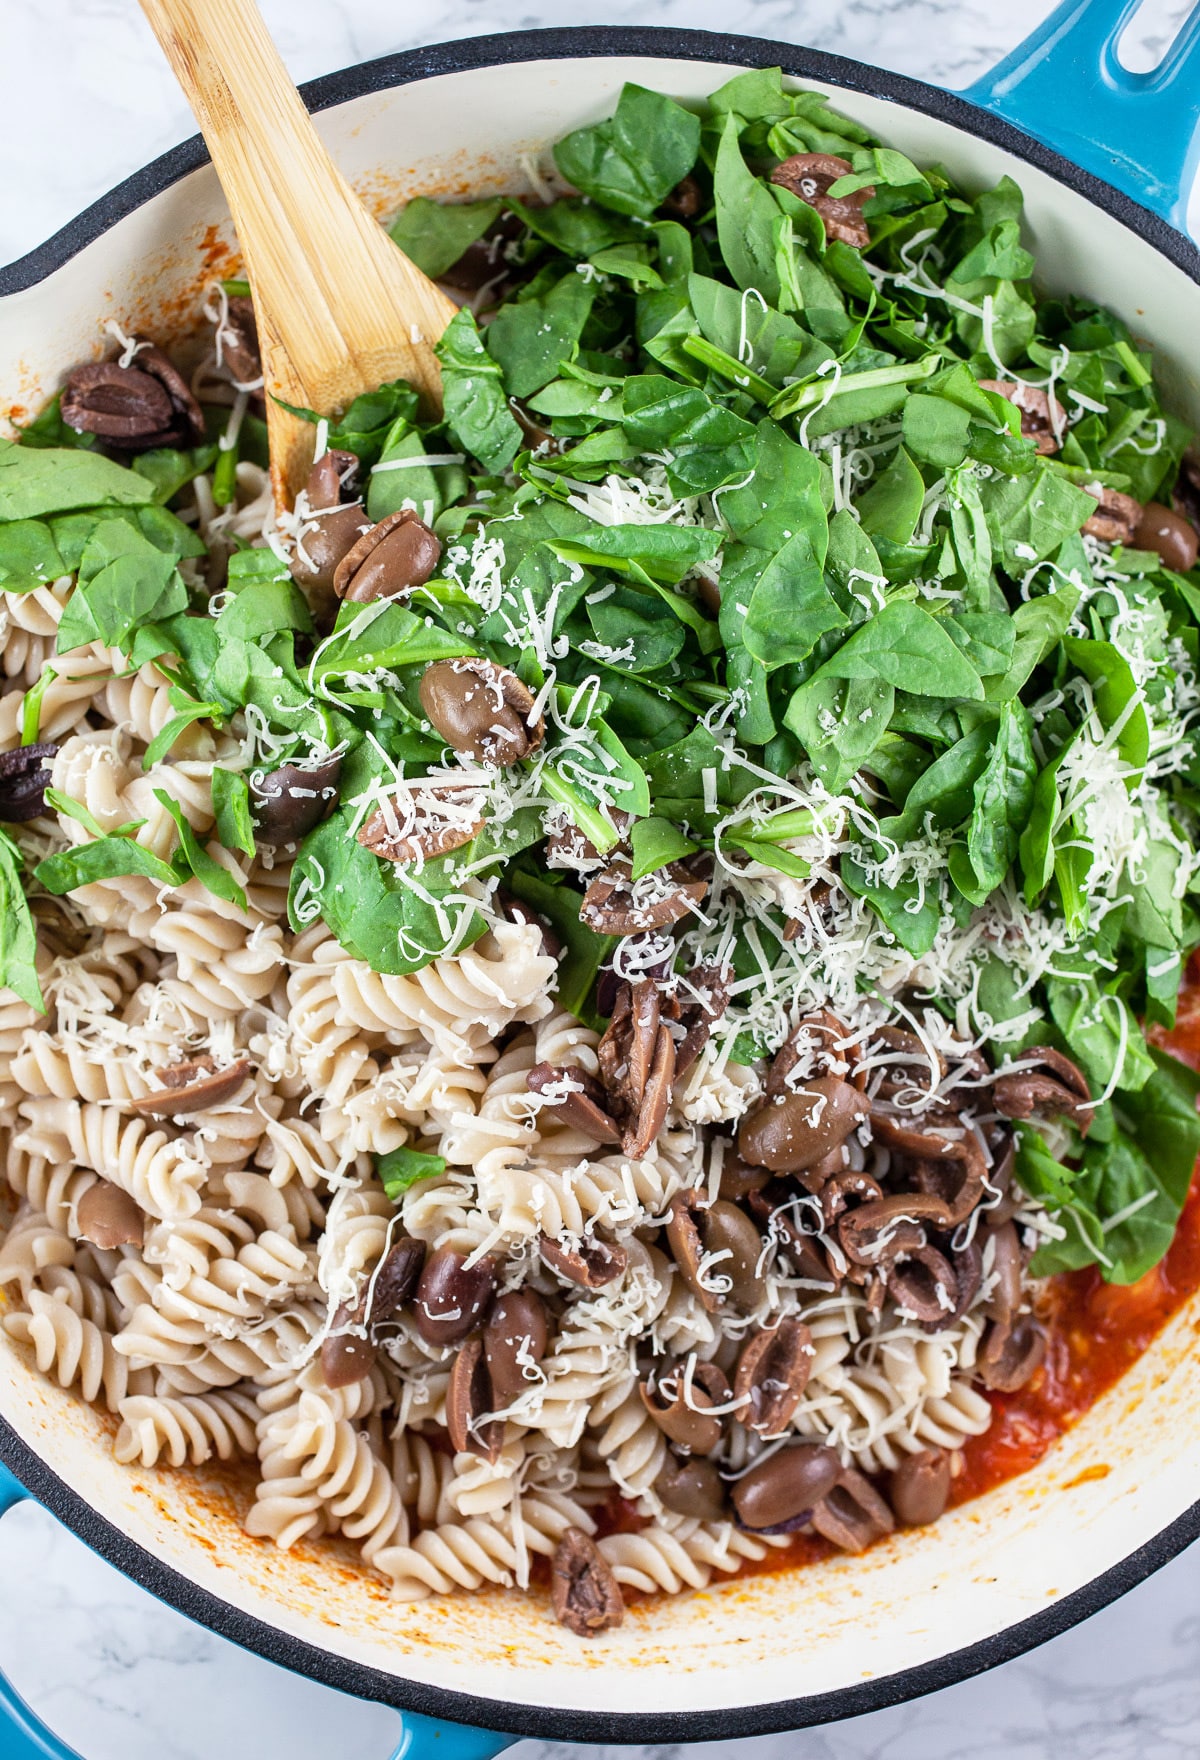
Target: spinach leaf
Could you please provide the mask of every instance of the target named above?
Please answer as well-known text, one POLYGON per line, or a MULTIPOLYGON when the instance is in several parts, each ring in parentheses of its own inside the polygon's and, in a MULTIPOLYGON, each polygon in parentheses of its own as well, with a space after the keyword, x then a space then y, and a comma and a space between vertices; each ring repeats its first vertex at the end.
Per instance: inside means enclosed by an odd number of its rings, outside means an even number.
POLYGON ((486 349, 503 371, 505 385, 512 396, 523 397, 539 391, 558 375, 564 362, 573 359, 596 297, 596 284, 575 273, 568 273, 541 297, 519 299, 503 305, 486 329, 486 349))
POLYGON ((867 899, 900 946, 915 959, 921 959, 934 946, 941 920, 941 909, 936 890, 911 878, 889 885, 881 879, 875 867, 847 854, 842 859, 839 870, 842 881, 851 892, 867 899))
POLYGON ((648 219, 694 165, 700 145, 700 120, 669 98, 627 82, 611 118, 568 135, 554 149, 555 162, 562 176, 584 195, 621 214, 648 219))
POLYGON ((819 523, 814 534, 804 530, 796 532, 770 560, 756 582, 747 605, 742 630, 742 640, 748 652, 769 670, 806 660, 823 636, 848 626, 848 621, 826 584, 822 566, 827 530, 823 509, 818 509, 819 523))
POLYGON ((240 851, 250 858, 255 854, 254 826, 249 803, 249 790, 247 778, 243 773, 228 770, 218 765, 213 768, 211 782, 212 797, 218 841, 227 849, 240 851))
POLYGON ((756 467, 755 427, 696 387, 687 386, 665 376, 654 374, 627 378, 623 388, 623 425, 628 438, 640 452, 668 449, 672 456, 667 464, 668 481, 676 494, 691 495, 709 492, 748 474, 756 467))
POLYGON ((1021 704, 1004 704, 988 761, 975 783, 964 857, 960 846, 951 855, 951 875, 959 889, 975 905, 981 904, 1003 881, 1017 854, 1019 838, 1028 820, 1032 805, 1037 767, 1031 742, 1032 723, 1028 712, 1021 704))
POLYGON ((819 778, 831 793, 839 793, 862 766, 868 764, 871 753, 886 734, 894 703, 894 687, 877 676, 843 678, 821 672, 793 693, 783 718, 785 725, 800 739, 819 778))
POLYGON ((515 895, 549 922, 564 946, 566 952, 559 965, 556 994, 558 1005, 584 1020, 596 1024, 587 1007, 598 971, 616 947, 618 938, 597 934, 579 920, 582 896, 568 885, 554 883, 544 875, 519 862, 509 873, 508 878, 515 895))
POLYGON ((1062 646, 1068 658, 1093 684, 1096 709, 1105 728, 1109 730, 1120 728, 1115 741, 1122 758, 1136 769, 1141 769, 1149 757, 1150 727, 1144 703, 1136 700, 1139 693, 1128 661, 1111 643, 1064 636, 1062 646))
POLYGON ((37 936, 22 878, 23 860, 21 850, 8 834, 0 829, 0 984, 40 1014, 45 1012, 45 1006, 36 969, 37 936))
POLYGON ((979 485, 979 493, 997 557, 1008 574, 1019 581, 1035 564, 1049 557, 1065 539, 1077 533, 1095 510, 1095 499, 1084 490, 1076 488, 1043 464, 1038 470, 1020 477, 993 477, 979 485))
POLYGON ((747 483, 736 482, 718 496, 720 518, 734 536, 756 549, 776 554, 798 530, 813 531, 833 498, 827 484, 827 473, 816 455, 789 438, 777 422, 764 420, 756 430, 756 457, 752 460, 753 474, 747 483))
POLYGON ((121 520, 105 520, 95 528, 80 559, 78 583, 58 625, 57 650, 61 654, 95 640, 126 649, 138 627, 184 611, 188 593, 175 567, 174 559, 145 538, 136 528, 121 520))
POLYGON ((311 662, 311 676, 319 682, 350 673, 368 675, 379 670, 393 671, 402 666, 423 666, 437 659, 454 658, 478 653, 478 643, 449 633, 430 618, 419 616, 393 599, 374 601, 366 605, 343 604, 333 634, 320 645, 311 662))
POLYGON ((604 527, 592 526, 576 539, 558 540, 551 547, 556 555, 565 560, 608 566, 621 562, 635 563, 655 582, 676 584, 695 567, 714 558, 720 548, 720 535, 706 528, 655 524, 644 525, 619 523, 604 527))
POLYGON ((894 601, 886 605, 870 622, 860 626, 822 666, 817 676, 854 679, 877 678, 914 695, 983 700, 983 688, 978 674, 937 619, 911 602, 894 601))
POLYGON ((179 886, 181 877, 176 868, 142 847, 129 835, 114 834, 52 855, 42 860, 34 871, 34 879, 50 893, 60 895, 95 881, 128 875, 141 875, 169 888, 179 886))
POLYGON ((522 433, 508 406, 500 367, 488 354, 471 313, 463 307, 451 321, 435 350, 442 364, 445 425, 461 447, 478 458, 489 471, 501 472, 509 465, 521 446, 522 433))
MULTIPOLYGON (((729 114, 721 135, 714 171, 714 190, 718 235, 723 259, 738 288, 756 290, 771 307, 781 307, 780 248, 787 221, 768 185, 750 171, 743 156, 737 117, 729 114)), ((791 268, 790 254, 785 259, 786 268, 791 268)))
POLYGON ((630 834, 632 853, 632 878, 636 880, 694 852, 698 846, 682 833, 676 825, 664 818, 653 816, 633 822, 630 834))
MULTIPOLYGON (((416 390, 404 380, 383 383, 376 391, 363 393, 353 401, 339 421, 330 425, 327 438, 329 448, 354 452, 364 469, 372 467, 379 457, 385 439, 397 420, 402 417, 411 422, 417 415, 419 399, 416 390)), ((299 418, 315 425, 320 420, 314 411, 291 405, 279 400, 283 408, 299 418)))
POLYGON ((68 572, 55 543, 50 527, 39 521, 29 519, 0 525, 0 588, 7 592, 20 593, 31 591, 40 585, 57 579, 68 572))
POLYGON ((1136 1022, 1123 998, 1110 991, 1102 991, 1094 977, 1051 978, 1046 981, 1046 996, 1051 1015, 1067 1043, 1071 1055, 1081 1067, 1096 1098, 1113 1083, 1128 1094, 1143 1088, 1154 1072, 1154 1064, 1136 1022))
POLYGON ((444 1157, 402 1146, 391 1151, 375 1155, 375 1167, 377 1175, 389 1200, 395 1203, 414 1185, 424 1180, 443 1175, 447 1166, 444 1157))
POLYGON ((960 739, 925 768, 909 788, 901 814, 880 820, 880 833, 895 844, 908 843, 929 824, 939 831, 962 824, 971 814, 976 786, 987 767, 993 748, 995 727, 986 723, 960 739))
POLYGON ((392 239, 427 276, 437 279, 457 263, 471 245, 478 241, 497 220, 505 204, 500 197, 461 203, 443 203, 419 196, 409 201, 389 228, 392 239))
POLYGON ((678 620, 655 615, 657 607, 644 596, 629 589, 617 588, 608 597, 587 605, 587 616, 595 636, 594 642, 584 640, 576 644, 582 652, 591 657, 636 673, 655 673, 664 676, 686 642, 685 628, 678 620))
POLYGON ((898 447, 895 456, 883 474, 859 497, 857 505, 863 529, 873 538, 884 538, 897 545, 907 545, 915 532, 924 503, 925 486, 920 473, 903 447, 898 447))
POLYGON ((131 505, 153 501, 154 486, 142 475, 118 465, 98 453, 70 448, 36 448, 0 438, 0 520, 7 521, 38 519, 50 514, 105 505, 131 505))
POLYGON ((246 900, 244 891, 234 876, 211 855, 200 842, 186 817, 180 804, 164 790, 156 788, 153 792, 157 800, 174 821, 180 840, 179 853, 174 864, 176 870, 190 871, 214 895, 245 910, 246 900))
MULTIPOLYGON (((441 906, 440 899, 455 888, 449 859, 427 863, 419 876, 419 892, 407 885, 402 874, 363 848, 351 831, 351 810, 344 807, 307 836, 294 862, 288 909, 297 929, 307 920, 305 913, 313 901, 341 944, 377 972, 400 976, 420 969, 445 950, 456 930, 461 906, 441 906)), ((460 948, 473 942, 486 930, 485 921, 475 912, 455 944, 460 948)))

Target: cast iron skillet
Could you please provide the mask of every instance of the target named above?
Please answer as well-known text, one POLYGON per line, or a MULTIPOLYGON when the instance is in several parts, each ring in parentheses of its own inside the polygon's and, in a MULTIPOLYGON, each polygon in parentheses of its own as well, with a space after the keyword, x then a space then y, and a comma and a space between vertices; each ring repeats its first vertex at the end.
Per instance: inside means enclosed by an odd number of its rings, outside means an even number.
MULTIPOLYGON (((314 112, 435 75, 542 60, 642 56, 757 67, 780 65, 793 77, 816 80, 921 112, 1026 160, 1103 210, 1200 284, 1200 254, 1181 230, 1200 149, 1200 113, 1181 88, 1200 57, 1200 4, 1157 70, 1132 76, 1116 60, 1116 44, 1141 0, 1067 0, 1009 57, 962 96, 844 58, 763 39, 673 29, 573 28, 504 34, 392 55, 310 82, 302 92, 314 112)), ((207 1626, 286 1667, 341 1690, 403 1709, 403 1730, 393 1760, 485 1760, 519 1735, 583 1741, 658 1742, 729 1740, 852 1717, 949 1686, 1030 1650, 1101 1609, 1167 1563, 1200 1534, 1200 1502, 1113 1568, 1033 1617, 934 1662, 827 1694, 748 1708, 683 1714, 572 1713, 439 1691, 333 1656, 234 1609, 131 1542, 44 1465, 0 1417, 0 1513, 34 1495, 87 1544, 156 1596, 207 1626)), ((207 161, 206 149, 196 136, 133 175, 40 247, 0 271, 0 298, 35 286, 128 214, 207 161)), ((79 1760, 30 1711, 0 1676, 0 1760, 79 1760)))

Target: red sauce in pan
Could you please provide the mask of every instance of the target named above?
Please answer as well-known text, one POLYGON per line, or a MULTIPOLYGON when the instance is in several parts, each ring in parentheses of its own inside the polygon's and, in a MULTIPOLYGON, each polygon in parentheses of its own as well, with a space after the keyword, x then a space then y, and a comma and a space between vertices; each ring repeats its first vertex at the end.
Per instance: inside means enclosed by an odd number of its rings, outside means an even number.
MULTIPOLYGON (((1049 1284, 1050 1343, 1045 1364, 1028 1386, 1012 1394, 989 1393, 995 1416, 990 1430, 966 1443, 952 1493, 952 1503, 962 1503, 1029 1469, 1123 1375, 1173 1315, 1200 1286, 1200 1172, 1198 1168, 1171 1247, 1161 1263, 1136 1283, 1124 1286, 1106 1284, 1095 1267, 1054 1277, 1049 1284)), ((1200 960, 1191 962, 1180 996, 1176 1028, 1153 1036, 1182 1061, 1200 1069, 1200 960)))

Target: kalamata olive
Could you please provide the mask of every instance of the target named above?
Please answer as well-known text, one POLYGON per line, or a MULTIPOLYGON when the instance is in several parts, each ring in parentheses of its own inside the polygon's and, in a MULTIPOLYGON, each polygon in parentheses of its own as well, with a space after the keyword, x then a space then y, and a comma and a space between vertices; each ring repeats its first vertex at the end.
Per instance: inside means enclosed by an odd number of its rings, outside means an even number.
POLYGON ((784 1432, 803 1394, 813 1367, 814 1349, 810 1328, 793 1317, 786 1317, 773 1328, 760 1331, 747 1340, 738 1359, 733 1392, 739 1400, 738 1415, 741 1423, 765 1436, 776 1436, 784 1432))
POLYGON ((358 843, 384 860, 399 863, 432 860, 471 841, 483 829, 484 817, 478 810, 480 794, 477 788, 447 782, 420 788, 419 806, 407 815, 412 828, 406 832, 398 829, 405 812, 391 801, 376 809, 363 823, 356 835, 358 843))
POLYGON ((1178 573, 1187 573, 1195 566, 1200 548, 1200 541, 1195 530, 1185 518, 1160 503, 1151 502, 1146 504, 1133 539, 1134 548, 1155 551, 1167 567, 1178 573))
POLYGON ((754 1467, 733 1485, 732 1498, 739 1517, 744 1526, 751 1529, 770 1528, 811 1509, 832 1491, 842 1472, 839 1457, 833 1449, 810 1443, 799 1443, 779 1450, 754 1467))
POLYGON ((1134 498, 1113 489, 1096 485, 1087 491, 1096 495, 1098 505, 1095 513, 1090 516, 1083 525, 1083 533, 1109 543, 1130 544, 1143 515, 1142 505, 1134 498))
POLYGON ((557 1240, 542 1234, 539 1240, 539 1251, 542 1261, 566 1281, 587 1289, 598 1289, 621 1278, 628 1264, 628 1252, 624 1247, 597 1234, 583 1235, 576 1246, 566 1246, 557 1240))
POLYGON ((776 1172, 796 1173, 817 1164, 843 1143, 850 1133, 868 1117, 869 1105, 857 1088, 835 1075, 808 1079, 780 1098, 766 1101, 747 1114, 739 1129, 738 1146, 743 1159, 776 1172))
POLYGON ((27 822, 40 816, 46 811, 45 790, 52 782, 52 773, 46 763, 59 750, 56 744, 43 742, 9 750, 0 754, 0 821, 11 823, 27 822))
POLYGON ((849 162, 837 156, 818 151, 791 155, 778 164, 769 175, 771 182, 786 189, 816 210, 823 222, 827 239, 843 242, 855 248, 864 249, 869 243, 869 230, 861 211, 864 202, 875 195, 874 186, 868 186, 846 197, 831 197, 828 192, 832 185, 854 172, 849 162))
POLYGON ((484 1329, 484 1346, 496 1410, 505 1410, 533 1383, 537 1366, 545 1356, 549 1335, 546 1307, 541 1297, 534 1290, 524 1289, 507 1292, 496 1300, 484 1329))
POLYGON ((813 1510, 812 1525, 817 1532, 844 1550, 858 1553, 894 1528, 894 1518, 884 1499, 861 1473, 853 1469, 843 1469, 838 1482, 813 1510))
POLYGON ((220 339, 222 363, 235 382, 244 387, 249 387, 262 378, 262 362, 255 315, 252 300, 245 295, 233 295, 227 298, 225 319, 220 330, 220 339))
POLYGON ((544 718, 529 720, 535 697, 516 674, 483 658, 468 657, 434 662, 424 670, 419 689, 420 703, 432 727, 457 751, 499 768, 527 757, 544 739, 544 718))
POLYGON ((587 885, 579 917, 595 933, 625 936, 665 927, 688 916, 703 899, 707 891, 707 881, 696 877, 683 861, 671 863, 658 870, 652 897, 639 894, 632 879, 632 867, 624 857, 614 857, 607 868, 587 885))
POLYGON ((927 1331, 942 1329, 953 1320, 958 1303, 959 1289, 955 1269, 944 1255, 928 1242, 911 1247, 895 1261, 887 1273, 887 1288, 898 1308, 916 1318, 927 1331))
POLYGON ((257 842, 270 847, 277 847, 289 842, 297 842, 332 811, 337 799, 337 789, 342 763, 341 755, 333 755, 319 762, 310 764, 287 763, 259 778, 250 777, 250 801, 257 842))
POLYGON ((413 1308, 417 1329, 426 1342, 441 1345, 453 1343, 467 1336, 481 1320, 492 1299, 497 1279, 497 1262, 487 1255, 468 1266, 466 1256, 448 1247, 440 1247, 429 1256, 418 1282, 413 1308))
POLYGON ((731 1142, 726 1142, 721 1167, 719 1186, 719 1194, 722 1200, 734 1201, 748 1197, 752 1193, 760 1191, 768 1184, 771 1176, 766 1168, 751 1165, 743 1160, 731 1142))
POLYGON ((395 1317, 411 1300, 417 1288, 426 1258, 425 1242, 405 1236, 396 1237, 373 1280, 370 1316, 372 1325, 383 1323, 395 1317))
POLYGON ((76 368, 70 375, 62 393, 61 408, 63 422, 77 432, 90 432, 130 449, 147 444, 170 426, 173 412, 167 390, 154 378, 133 367, 123 367, 113 360, 76 368))
POLYGON ((353 547, 371 528, 360 499, 343 503, 343 492, 358 462, 354 454, 332 449, 325 452, 311 467, 305 491, 310 517, 306 519, 296 549, 292 569, 293 575, 301 586, 331 593, 336 567, 353 547))
POLYGON ((1065 409, 1056 398, 1052 401, 1046 390, 1040 387, 1004 380, 983 379, 979 381, 980 387, 1002 396, 1020 411, 1020 428, 1022 437, 1034 439, 1036 452, 1040 455, 1049 455, 1058 452, 1067 419, 1065 409))
POLYGON ((81 1195, 76 1210, 77 1232, 81 1238, 104 1250, 112 1250, 126 1243, 140 1247, 144 1244, 144 1215, 132 1197, 121 1188, 103 1178, 81 1195))
POLYGON ((476 1333, 465 1341, 455 1356, 451 1369, 446 1399, 446 1422, 451 1444, 457 1453, 467 1452, 478 1455, 494 1463, 499 1457, 503 1443, 504 1424, 496 1420, 482 1422, 485 1415, 493 1409, 493 1392, 481 1333, 476 1333))
POLYGON ((988 1388, 1009 1393, 1018 1390, 1030 1381, 1044 1360, 1047 1348, 1047 1337, 1044 1327, 1030 1315, 1022 1315, 1009 1325, 996 1320, 991 1322, 978 1358, 978 1376, 988 1388))
POLYGON ((672 190, 661 204, 660 212, 676 219, 693 219, 699 214, 703 205, 703 195, 699 184, 695 178, 689 174, 684 177, 672 190))
POLYGON ((1010 1322, 1020 1306, 1022 1294, 1022 1256, 1016 1229, 1011 1221, 993 1230, 991 1237, 993 1257, 992 1268, 995 1280, 986 1310, 990 1317, 1004 1324, 1010 1322))
POLYGON ((723 1424, 709 1409, 714 1402, 694 1375, 689 1390, 683 1370, 678 1367, 661 1376, 653 1383, 641 1382, 639 1389, 645 1409, 657 1425, 674 1443, 696 1455, 709 1455, 720 1445, 723 1424))
POLYGON ((992 1087, 995 1109, 1002 1117, 1022 1119, 1067 1114, 1085 1136, 1094 1118, 1090 1085, 1084 1073, 1074 1061, 1052 1047, 1035 1046, 1022 1053, 1016 1072, 998 1075, 992 1087))
POLYGON ((527 1074, 526 1085, 530 1092, 546 1096, 541 1112, 542 1117, 554 1117, 570 1128, 581 1132, 597 1143, 615 1143, 621 1140, 620 1129, 607 1110, 605 1090, 598 1081, 581 1068, 541 1063, 533 1066, 527 1074))
POLYGON ((556 1619, 577 1636, 588 1637, 621 1624, 625 1612, 622 1594, 611 1569, 593 1541, 579 1528, 571 1527, 566 1530, 554 1553, 551 1568, 551 1600, 556 1619))
POLYGON ((408 508, 390 514, 363 534, 339 562, 333 576, 334 591, 347 602, 364 603, 403 594, 431 579, 440 560, 442 545, 436 534, 408 508))
POLYGON ((683 1462, 671 1457, 654 1482, 654 1489, 665 1507, 675 1513, 700 1520, 720 1520, 726 1513, 725 1488, 716 1465, 710 1460, 693 1456, 683 1462))
POLYGON ((890 1478, 889 1490, 891 1507, 898 1520, 908 1526, 922 1526, 936 1521, 945 1510, 949 1497, 951 1478, 949 1455, 942 1449, 931 1449, 905 1458, 890 1478))
POLYGON ((245 1057, 220 1070, 208 1053, 160 1068, 156 1072, 164 1087, 128 1102, 132 1110, 162 1117, 177 1117, 208 1109, 231 1100, 251 1074, 251 1064, 245 1057))
POLYGON ((355 1305, 342 1304, 335 1310, 330 1331, 322 1343, 320 1357, 322 1375, 327 1387, 336 1389, 359 1383, 370 1374, 376 1362, 376 1349, 371 1339, 347 1328, 364 1328, 365 1296, 355 1305))
POLYGON ((685 1034, 676 1049, 676 1077, 683 1075, 707 1044, 714 1026, 726 1013, 730 998, 731 969, 712 963, 706 963, 693 968, 681 980, 680 1022, 685 1034))
POLYGON ((199 443, 205 436, 205 421, 204 414, 187 381, 169 357, 155 345, 147 344, 140 347, 135 359, 136 369, 155 378, 166 391, 171 405, 172 421, 168 434, 154 437, 156 444, 189 445, 199 443))
POLYGON ((718 1199, 703 1214, 701 1228, 706 1255, 720 1255, 712 1263, 712 1272, 717 1279, 728 1278, 731 1284, 728 1299, 738 1310, 747 1311, 757 1306, 763 1288, 758 1266, 763 1250, 763 1239, 755 1225, 745 1213, 726 1200, 718 1199))

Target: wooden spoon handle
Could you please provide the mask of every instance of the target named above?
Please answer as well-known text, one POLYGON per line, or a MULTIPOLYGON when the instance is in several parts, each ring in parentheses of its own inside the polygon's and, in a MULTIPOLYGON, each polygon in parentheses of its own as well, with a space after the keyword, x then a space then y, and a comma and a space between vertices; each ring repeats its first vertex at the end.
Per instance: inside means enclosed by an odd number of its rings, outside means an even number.
MULTIPOLYGON (((256 302, 273 439, 279 412, 270 395, 331 415, 361 392, 400 376, 417 385, 429 405, 440 409, 441 375, 432 347, 457 308, 397 248, 363 206, 330 158, 252 0, 140 0, 144 10, 193 108, 227 198, 256 302)), ((293 490, 297 485, 297 459, 289 457, 283 468, 293 490)), ((303 438, 290 429, 284 446, 293 454, 303 438)))

